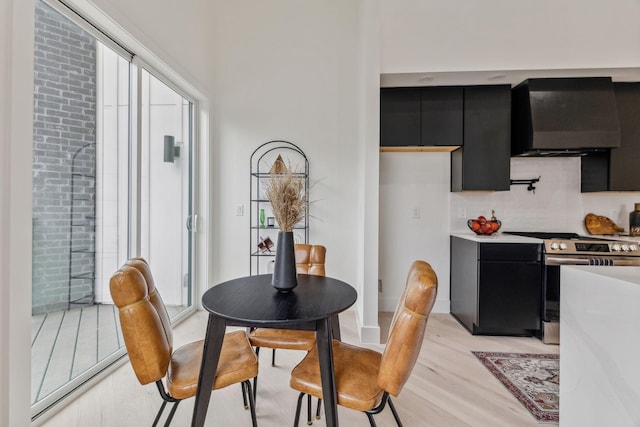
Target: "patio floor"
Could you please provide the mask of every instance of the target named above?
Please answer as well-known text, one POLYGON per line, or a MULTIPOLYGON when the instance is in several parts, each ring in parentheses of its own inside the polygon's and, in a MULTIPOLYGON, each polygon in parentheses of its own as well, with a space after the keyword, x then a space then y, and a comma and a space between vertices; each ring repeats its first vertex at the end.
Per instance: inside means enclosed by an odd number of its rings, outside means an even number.
MULTIPOLYGON (((117 310, 114 305, 96 304, 67 310, 36 315, 32 316, 31 349, 31 403, 34 404, 124 346, 117 310)), ((166 306, 171 319, 185 308, 181 306, 166 306)))

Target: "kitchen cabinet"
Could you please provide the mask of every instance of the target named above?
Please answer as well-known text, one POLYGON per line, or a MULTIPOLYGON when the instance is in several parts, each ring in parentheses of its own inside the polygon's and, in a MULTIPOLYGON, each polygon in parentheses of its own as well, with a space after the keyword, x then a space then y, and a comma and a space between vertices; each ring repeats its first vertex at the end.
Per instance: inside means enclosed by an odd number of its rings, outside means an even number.
POLYGON ((421 88, 382 88, 380 91, 380 146, 417 146, 421 144, 421 88))
POLYGON ((637 160, 640 156, 640 120, 640 83, 623 83, 614 83, 614 90, 618 112, 620 131, 620 147, 588 154, 581 159, 581 192, 609 191, 640 191, 640 170, 637 166, 637 160))
POLYGON ((413 87, 411 88, 382 88, 380 92, 380 145, 388 147, 399 146, 460 146, 463 141, 463 87, 413 87))
POLYGON ((451 191, 479 190, 490 191, 508 191, 510 187, 511 113, 511 89, 509 85, 492 85, 488 86, 461 86, 390 88, 382 88, 380 92, 380 147, 460 147, 451 153, 451 191))
POLYGON ((496 86, 473 86, 464 88, 464 119, 463 126, 464 142, 462 147, 452 152, 451 157, 451 191, 479 190, 492 191, 508 191, 510 187, 511 120, 511 90, 509 85, 498 85, 496 86))
POLYGON ((451 236, 451 273, 450 280, 451 314, 467 329, 474 335, 500 335, 535 336, 539 335, 541 323, 542 279, 541 245, 533 243, 482 243, 469 239, 451 236))

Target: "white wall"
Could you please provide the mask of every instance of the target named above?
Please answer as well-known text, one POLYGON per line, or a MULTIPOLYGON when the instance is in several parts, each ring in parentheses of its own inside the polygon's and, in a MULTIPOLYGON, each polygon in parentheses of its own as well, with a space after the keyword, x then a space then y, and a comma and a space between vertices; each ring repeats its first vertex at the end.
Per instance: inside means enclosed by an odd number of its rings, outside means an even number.
POLYGON ((449 312, 449 255, 450 153, 380 153, 380 239, 379 250, 380 258, 379 269, 382 282, 382 291, 380 295, 380 310, 385 311, 394 311, 405 284, 405 280, 412 261, 420 259, 430 263, 438 278, 438 293, 434 312, 449 312), (416 209, 419 217, 414 217, 416 209))
POLYGON ((358 16, 358 2, 330 1, 309 4, 293 0, 280 0, 271 2, 216 1, 212 8, 209 58, 212 86, 212 141, 215 161, 213 178, 220 185, 213 196, 217 202, 214 214, 214 241, 219 250, 217 261, 219 279, 223 280, 249 274, 249 212, 250 154, 261 144, 270 140, 281 139, 296 143, 306 154, 310 163, 311 201, 310 241, 327 246, 327 274, 356 285, 358 207, 358 106, 357 102, 358 16), (235 216, 235 205, 244 205, 245 216, 235 216))
POLYGON ((580 159, 576 157, 566 158, 511 158, 511 179, 527 179, 541 177, 534 192, 528 191, 526 185, 512 186, 510 191, 500 192, 473 192, 451 193, 451 227, 453 231, 469 232, 466 222, 466 218, 476 218, 479 214, 489 217, 494 209, 498 219, 502 220, 502 231, 561 231, 588 234, 584 224, 584 218, 588 212, 606 216, 628 231, 628 214, 633 210, 635 202, 640 202, 640 192, 620 192, 580 193, 580 159), (465 218, 460 217, 460 209, 467 213, 465 218))
POLYGON ((502 0, 460 0, 438 1, 408 0, 381 0, 381 73, 537 69, 632 67, 640 66, 640 3, 636 0, 613 0, 609 1, 555 0, 514 1, 502 0))

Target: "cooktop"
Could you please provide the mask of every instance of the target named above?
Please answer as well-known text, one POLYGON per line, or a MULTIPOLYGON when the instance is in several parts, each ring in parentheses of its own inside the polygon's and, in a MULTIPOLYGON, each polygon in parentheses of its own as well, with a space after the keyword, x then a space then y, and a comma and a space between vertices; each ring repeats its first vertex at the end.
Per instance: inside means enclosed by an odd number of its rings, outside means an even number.
POLYGON ((542 239, 574 240, 603 240, 600 238, 586 236, 582 236, 576 233, 558 232, 534 232, 526 231, 522 232, 518 231, 506 231, 502 234, 507 234, 542 239))

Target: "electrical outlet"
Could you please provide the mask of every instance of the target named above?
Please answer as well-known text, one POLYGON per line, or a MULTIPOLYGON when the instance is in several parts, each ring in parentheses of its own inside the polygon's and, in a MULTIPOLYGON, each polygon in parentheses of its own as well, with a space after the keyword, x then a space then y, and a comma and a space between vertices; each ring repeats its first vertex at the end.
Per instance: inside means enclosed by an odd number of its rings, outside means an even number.
POLYGON ((420 218, 420 207, 414 207, 412 210, 412 218, 420 218))
POLYGON ((465 208, 458 208, 458 218, 467 218, 467 213, 465 208))
POLYGON ((236 216, 243 216, 244 214, 244 207, 241 203, 240 205, 236 205, 236 216))
POLYGON ((379 279, 378 282, 378 292, 381 293, 382 291, 382 279, 379 279))

